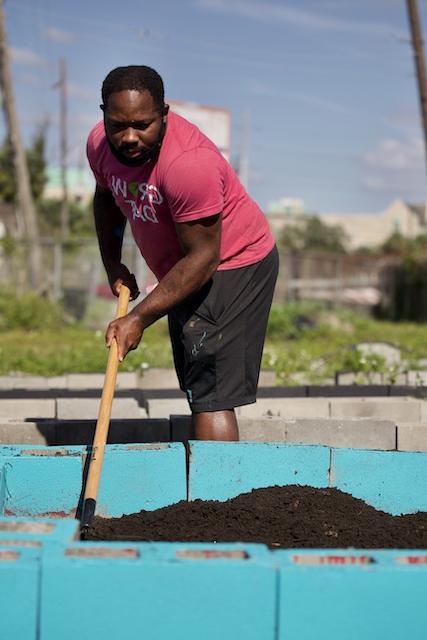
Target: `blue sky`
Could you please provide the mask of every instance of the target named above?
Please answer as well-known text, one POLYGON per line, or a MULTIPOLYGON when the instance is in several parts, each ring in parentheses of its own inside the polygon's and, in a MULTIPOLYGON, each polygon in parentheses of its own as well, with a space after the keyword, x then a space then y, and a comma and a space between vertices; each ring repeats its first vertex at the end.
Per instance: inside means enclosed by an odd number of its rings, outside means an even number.
MULTIPOLYGON (((145 64, 155 67, 164 78, 168 98, 229 108, 232 115, 232 148, 238 153, 242 119, 247 112, 250 124, 249 191, 266 211, 270 202, 283 197, 301 198, 309 210, 320 212, 372 212, 381 210, 397 197, 412 202, 426 200, 426 177, 423 140, 405 0, 184 0, 97 0, 9 0, 6 4, 7 31, 13 59, 13 75, 22 131, 28 142, 42 121, 48 121, 48 158, 51 165, 58 164, 58 93, 53 87, 58 75, 58 59, 65 56, 68 65, 70 164, 83 164, 86 135, 99 116, 100 86, 107 72, 118 65, 145 64)), ((418 0, 423 28, 427 30, 427 0, 418 0)))

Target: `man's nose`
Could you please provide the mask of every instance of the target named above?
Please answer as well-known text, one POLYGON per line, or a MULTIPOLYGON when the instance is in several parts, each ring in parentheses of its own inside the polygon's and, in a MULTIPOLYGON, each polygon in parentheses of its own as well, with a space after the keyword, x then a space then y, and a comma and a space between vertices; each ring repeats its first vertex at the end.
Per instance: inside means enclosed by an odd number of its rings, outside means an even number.
POLYGON ((138 142, 138 138, 136 130, 131 127, 128 127, 124 132, 123 130, 122 139, 122 143, 130 144, 138 142))

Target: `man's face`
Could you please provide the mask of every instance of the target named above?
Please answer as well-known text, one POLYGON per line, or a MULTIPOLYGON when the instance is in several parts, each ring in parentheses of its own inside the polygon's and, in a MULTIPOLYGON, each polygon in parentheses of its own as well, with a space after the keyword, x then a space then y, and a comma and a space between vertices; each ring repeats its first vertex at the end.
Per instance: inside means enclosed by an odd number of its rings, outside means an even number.
POLYGON ((125 163, 142 164, 159 148, 164 132, 164 118, 167 112, 166 106, 164 113, 159 112, 149 91, 123 90, 111 94, 104 109, 104 118, 106 134, 110 143, 118 155, 125 163))

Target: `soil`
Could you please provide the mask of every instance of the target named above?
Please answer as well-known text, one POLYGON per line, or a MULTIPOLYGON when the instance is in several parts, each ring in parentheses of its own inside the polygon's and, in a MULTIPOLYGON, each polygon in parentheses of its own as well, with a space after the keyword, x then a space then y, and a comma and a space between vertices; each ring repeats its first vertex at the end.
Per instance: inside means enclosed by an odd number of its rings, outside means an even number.
POLYGON ((91 526, 84 536, 85 540, 228 542, 234 541, 263 543, 273 548, 403 548, 422 549, 427 548, 427 513, 421 512, 414 514, 395 516, 377 510, 363 501, 336 489, 318 489, 310 487, 293 485, 284 487, 272 487, 255 490, 224 502, 198 500, 191 502, 184 501, 155 511, 145 511, 112 519, 94 517, 91 526))

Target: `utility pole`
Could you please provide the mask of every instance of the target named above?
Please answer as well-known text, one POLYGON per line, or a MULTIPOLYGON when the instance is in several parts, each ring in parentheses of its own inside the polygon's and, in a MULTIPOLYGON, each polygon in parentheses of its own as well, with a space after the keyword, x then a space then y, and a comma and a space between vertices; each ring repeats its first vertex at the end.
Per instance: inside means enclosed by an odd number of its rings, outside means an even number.
POLYGON ((240 149, 239 154, 239 177, 240 181, 247 191, 248 187, 249 181, 249 141, 250 119, 249 111, 245 110, 242 115, 241 124, 240 149))
POLYGON ((7 41, 4 8, 4 0, 0 0, 0 87, 2 95, 2 106, 4 111, 8 135, 11 144, 16 186, 17 206, 24 221, 25 235, 29 243, 29 280, 32 286, 36 291, 40 291, 42 274, 41 270, 42 260, 37 216, 32 195, 27 160, 22 143, 15 102, 12 78, 9 52, 7 41))
POLYGON ((68 238, 70 230, 68 191, 67 178, 67 158, 68 150, 67 127, 67 70, 65 58, 61 58, 59 62, 59 81, 55 86, 59 88, 60 104, 60 152, 61 174, 62 193, 61 216, 61 236, 64 241, 68 238))
POLYGON ((425 152, 426 156, 426 171, 427 169, 427 84, 426 69, 421 25, 416 0, 407 0, 407 6, 411 35, 412 44, 415 63, 417 76, 419 97, 421 115, 423 128, 425 152))

